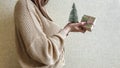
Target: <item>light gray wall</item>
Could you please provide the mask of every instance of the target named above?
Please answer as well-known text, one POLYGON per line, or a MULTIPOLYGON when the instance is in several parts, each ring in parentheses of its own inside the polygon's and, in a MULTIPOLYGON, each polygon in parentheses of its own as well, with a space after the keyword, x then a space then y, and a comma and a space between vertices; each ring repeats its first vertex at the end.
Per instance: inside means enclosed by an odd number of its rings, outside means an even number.
POLYGON ((66 64, 64 68, 120 68, 120 13, 120 0, 50 0, 49 4, 46 7, 48 11, 56 23, 60 25, 61 27, 65 27, 63 26, 68 23, 69 12, 70 12, 73 1, 74 3, 75 1, 76 5, 77 10, 78 8, 79 20, 81 20, 81 17, 85 14, 93 16, 97 17, 96 18, 96 24, 93 30, 93 32, 86 32, 85 34, 79 33, 70 33, 65 42, 65 56, 66 64))
POLYGON ((0 0, 0 68, 20 68, 18 64, 16 54, 17 56, 16 52, 15 45, 15 31, 14 26, 13 13, 15 4, 17 0, 0 0))
MULTIPOLYGON (((65 56, 66 64, 64 68, 120 68, 120 42, 119 44, 120 37, 119 39, 120 33, 120 13, 119 15, 120 9, 120 0, 50 0, 50 1, 46 7, 51 16, 57 24, 61 26, 62 27, 67 24, 67 22, 73 1, 76 3, 76 7, 77 7, 80 20, 83 15, 85 14, 89 15, 94 16, 97 18, 95 22, 96 22, 96 24, 93 30, 93 32, 86 32, 85 34, 79 33, 70 33, 68 37, 66 38, 65 43, 65 56)), ((17 62, 16 56, 14 31, 13 12, 14 6, 17 0, 0 0, 0 68, 19 68, 19 66, 17 62)))

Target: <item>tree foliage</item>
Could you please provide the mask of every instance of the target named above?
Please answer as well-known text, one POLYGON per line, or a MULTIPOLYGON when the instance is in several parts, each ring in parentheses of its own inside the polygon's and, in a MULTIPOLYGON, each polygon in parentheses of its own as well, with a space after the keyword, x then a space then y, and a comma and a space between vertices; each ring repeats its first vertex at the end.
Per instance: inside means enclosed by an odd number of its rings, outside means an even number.
POLYGON ((69 22, 72 23, 77 23, 78 21, 77 9, 76 8, 75 3, 73 3, 72 9, 69 16, 69 22))

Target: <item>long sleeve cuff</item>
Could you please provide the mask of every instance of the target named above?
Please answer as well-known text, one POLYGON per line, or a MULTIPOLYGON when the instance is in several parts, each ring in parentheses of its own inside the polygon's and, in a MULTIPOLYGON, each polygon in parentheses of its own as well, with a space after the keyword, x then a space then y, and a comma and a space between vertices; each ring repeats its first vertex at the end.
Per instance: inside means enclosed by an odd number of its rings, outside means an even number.
POLYGON ((61 37, 63 39, 65 39, 67 37, 68 33, 67 31, 63 30, 61 30, 57 35, 61 37))

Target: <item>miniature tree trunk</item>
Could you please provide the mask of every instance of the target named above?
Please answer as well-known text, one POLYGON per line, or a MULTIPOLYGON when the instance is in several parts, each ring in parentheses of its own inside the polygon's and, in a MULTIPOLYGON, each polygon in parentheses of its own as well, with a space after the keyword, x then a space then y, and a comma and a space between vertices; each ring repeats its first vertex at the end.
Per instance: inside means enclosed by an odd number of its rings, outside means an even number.
POLYGON ((78 21, 78 17, 76 7, 74 2, 72 8, 72 9, 70 13, 69 20, 70 23, 77 23, 78 21))

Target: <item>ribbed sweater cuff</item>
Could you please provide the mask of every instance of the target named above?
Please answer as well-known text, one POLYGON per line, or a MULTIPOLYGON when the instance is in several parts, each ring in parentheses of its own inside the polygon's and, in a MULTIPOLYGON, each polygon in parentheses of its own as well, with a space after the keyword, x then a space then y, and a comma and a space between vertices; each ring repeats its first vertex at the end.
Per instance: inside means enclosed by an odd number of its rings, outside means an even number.
POLYGON ((63 39, 65 39, 67 36, 67 32, 66 32, 63 30, 61 30, 57 35, 61 37, 63 39))

